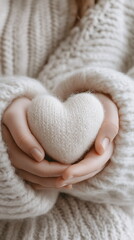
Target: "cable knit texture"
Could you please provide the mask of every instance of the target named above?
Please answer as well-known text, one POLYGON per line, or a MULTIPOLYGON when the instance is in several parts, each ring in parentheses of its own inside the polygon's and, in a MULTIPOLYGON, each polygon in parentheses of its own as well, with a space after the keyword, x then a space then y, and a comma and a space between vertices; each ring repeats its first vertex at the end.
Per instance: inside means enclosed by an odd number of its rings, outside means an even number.
POLYGON ((88 202, 84 202, 74 198, 64 195, 59 197, 58 201, 53 209, 47 214, 33 219, 31 218, 26 219, 18 221, 12 219, 12 222, 6 221, 0 221, 0 240, 7 239, 21 240, 19 239, 28 240, 32 239, 36 240, 38 239, 41 240, 47 239, 58 240, 108 240, 133 240, 134 238, 133 227, 129 215, 124 212, 120 207, 109 205, 105 205, 95 204, 88 202))
POLYGON ((120 240, 134 240, 132 211, 134 199, 134 109, 134 34, 133 26, 134 22, 134 4, 133 0, 100 0, 96 6, 88 10, 85 15, 74 28, 76 9, 75 1, 71 0, 66 0, 62 1, 58 0, 30 0, 26 1, 20 0, 0 0, 0 7, 2 13, 0 19, 0 118, 8 105, 18 96, 26 96, 32 99, 47 92, 65 98, 71 95, 75 92, 95 91, 109 94, 118 107, 120 120, 120 130, 115 143, 115 149, 109 165, 99 174, 95 177, 74 186, 73 191, 66 190, 67 195, 62 193, 57 200, 58 192, 54 190, 35 191, 19 177, 15 173, 14 167, 11 165, 6 146, 2 138, 0 130, 0 239, 5 240, 13 239, 17 240, 36 239, 54 239, 61 240, 72 239, 111 240, 115 239, 120 240))

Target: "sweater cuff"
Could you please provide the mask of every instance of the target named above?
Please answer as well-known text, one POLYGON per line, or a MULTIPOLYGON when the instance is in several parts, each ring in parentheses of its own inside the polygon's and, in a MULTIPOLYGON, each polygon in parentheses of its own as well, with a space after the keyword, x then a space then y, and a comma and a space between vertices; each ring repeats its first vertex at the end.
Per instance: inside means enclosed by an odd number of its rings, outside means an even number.
POLYGON ((66 80, 62 82, 56 87, 55 92, 59 97, 66 98, 71 94, 84 91, 99 92, 99 93, 108 94, 118 107, 120 128, 119 127, 119 132, 115 140, 115 145, 113 154, 111 158, 110 164, 100 173, 91 179, 85 181, 77 184, 73 186, 73 191, 65 190, 67 192, 82 199, 102 203, 109 203, 121 205, 125 205, 132 204, 134 200, 134 148, 133 150, 134 142, 134 83, 132 78, 122 73, 113 70, 101 68, 86 68, 81 71, 76 72, 66 80))
MULTIPOLYGON (((36 191, 22 180, 19 176, 15 174, 15 168, 12 166, 8 155, 6 146, 2 138, 1 129, 1 123, 0 126, 0 173, 1 171, 0 178, 0 219, 17 219, 36 216, 41 215, 47 212, 52 208, 56 201, 58 195, 57 191, 51 190, 40 191, 36 191)), ((38 81, 25 77, 0 77, 0 120, 2 119, 2 115, 7 106, 17 97, 25 96, 31 99, 40 94, 48 92, 38 81)))

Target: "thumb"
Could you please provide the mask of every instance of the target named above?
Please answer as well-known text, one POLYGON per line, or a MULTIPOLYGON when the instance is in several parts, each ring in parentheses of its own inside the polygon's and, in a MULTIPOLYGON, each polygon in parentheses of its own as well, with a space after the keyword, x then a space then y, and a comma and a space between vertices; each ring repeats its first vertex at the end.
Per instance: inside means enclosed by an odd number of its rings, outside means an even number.
POLYGON ((117 134, 119 129, 119 121, 118 110, 116 105, 108 96, 101 94, 96 94, 96 95, 102 104, 104 109, 105 117, 104 115, 104 120, 99 131, 95 141, 95 149, 98 154, 103 154, 105 150, 106 150, 108 146, 113 140, 117 134))
POLYGON ((95 141, 95 148, 96 152, 100 155, 103 154, 111 142, 113 141, 116 136, 118 132, 118 125, 111 123, 113 122, 108 122, 104 121, 99 131, 95 141))

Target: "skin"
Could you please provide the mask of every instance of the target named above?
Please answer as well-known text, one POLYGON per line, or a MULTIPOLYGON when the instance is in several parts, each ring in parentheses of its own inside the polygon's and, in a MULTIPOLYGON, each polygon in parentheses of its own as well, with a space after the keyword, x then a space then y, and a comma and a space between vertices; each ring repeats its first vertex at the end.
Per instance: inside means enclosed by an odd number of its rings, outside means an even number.
POLYGON ((17 174, 30 184, 33 188, 38 190, 48 188, 67 188, 71 189, 74 184, 90 178, 94 176, 101 171, 108 163, 111 156, 112 156, 113 150, 114 139, 118 133, 119 127, 118 110, 115 104, 108 96, 101 94, 95 94, 99 99, 103 105, 105 113, 104 120, 96 138, 94 146, 89 151, 83 159, 77 163, 70 165, 66 165, 56 162, 49 162, 44 159, 45 155, 45 151, 40 144, 33 135, 30 130, 28 126, 27 119, 27 109, 32 101, 25 97, 22 97, 14 100, 8 108, 4 111, 2 122, 3 138, 6 144, 8 149, 8 153, 12 164, 15 168, 17 174))

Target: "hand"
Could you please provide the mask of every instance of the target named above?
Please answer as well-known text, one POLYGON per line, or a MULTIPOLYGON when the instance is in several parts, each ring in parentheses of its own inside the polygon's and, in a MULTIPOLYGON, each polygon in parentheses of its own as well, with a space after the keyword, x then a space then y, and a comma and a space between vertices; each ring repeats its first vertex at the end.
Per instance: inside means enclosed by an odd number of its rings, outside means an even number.
POLYGON ((116 106, 113 101, 110 100, 110 98, 102 94, 97 93, 96 96, 99 99, 103 105, 104 111, 105 113, 104 120, 96 138, 95 143, 92 149, 86 155, 83 160, 77 163, 72 165, 65 170, 62 175, 62 177, 59 177, 57 181, 57 187, 64 187, 69 185, 71 189, 72 184, 74 184, 90 178, 94 176, 101 171, 105 167, 113 153, 113 141, 116 136, 118 132, 119 127, 118 110, 116 106))
POLYGON ((27 109, 31 102, 28 98, 24 97, 20 98, 19 98, 13 101, 5 111, 3 115, 2 123, 6 126, 12 137, 18 148, 20 149, 26 154, 37 161, 40 161, 44 159, 44 154, 45 154, 43 149, 36 139, 32 134, 28 126, 27 119, 27 109))
POLYGON ((61 176, 62 172, 69 166, 53 162, 54 163, 44 160, 44 151, 40 144, 37 141, 30 131, 27 122, 26 112, 28 107, 31 102, 28 98, 18 98, 8 107, 4 113, 3 117, 2 126, 2 131, 4 140, 7 145, 9 156, 12 164, 15 168, 17 174, 27 182, 32 183, 31 186, 36 189, 39 189, 38 186, 43 185, 43 187, 51 187, 55 188, 56 184, 57 176, 61 176))
POLYGON ((17 145, 13 139, 9 131, 6 126, 2 125, 3 138, 7 145, 8 151, 9 156, 12 164, 15 168, 16 170, 16 174, 18 175, 26 181, 35 189, 41 189, 40 186, 44 188, 56 188, 56 185, 57 177, 62 175, 63 171, 68 167, 68 165, 64 165, 56 162, 49 162, 45 160, 38 162, 34 160, 24 153, 17 145))

